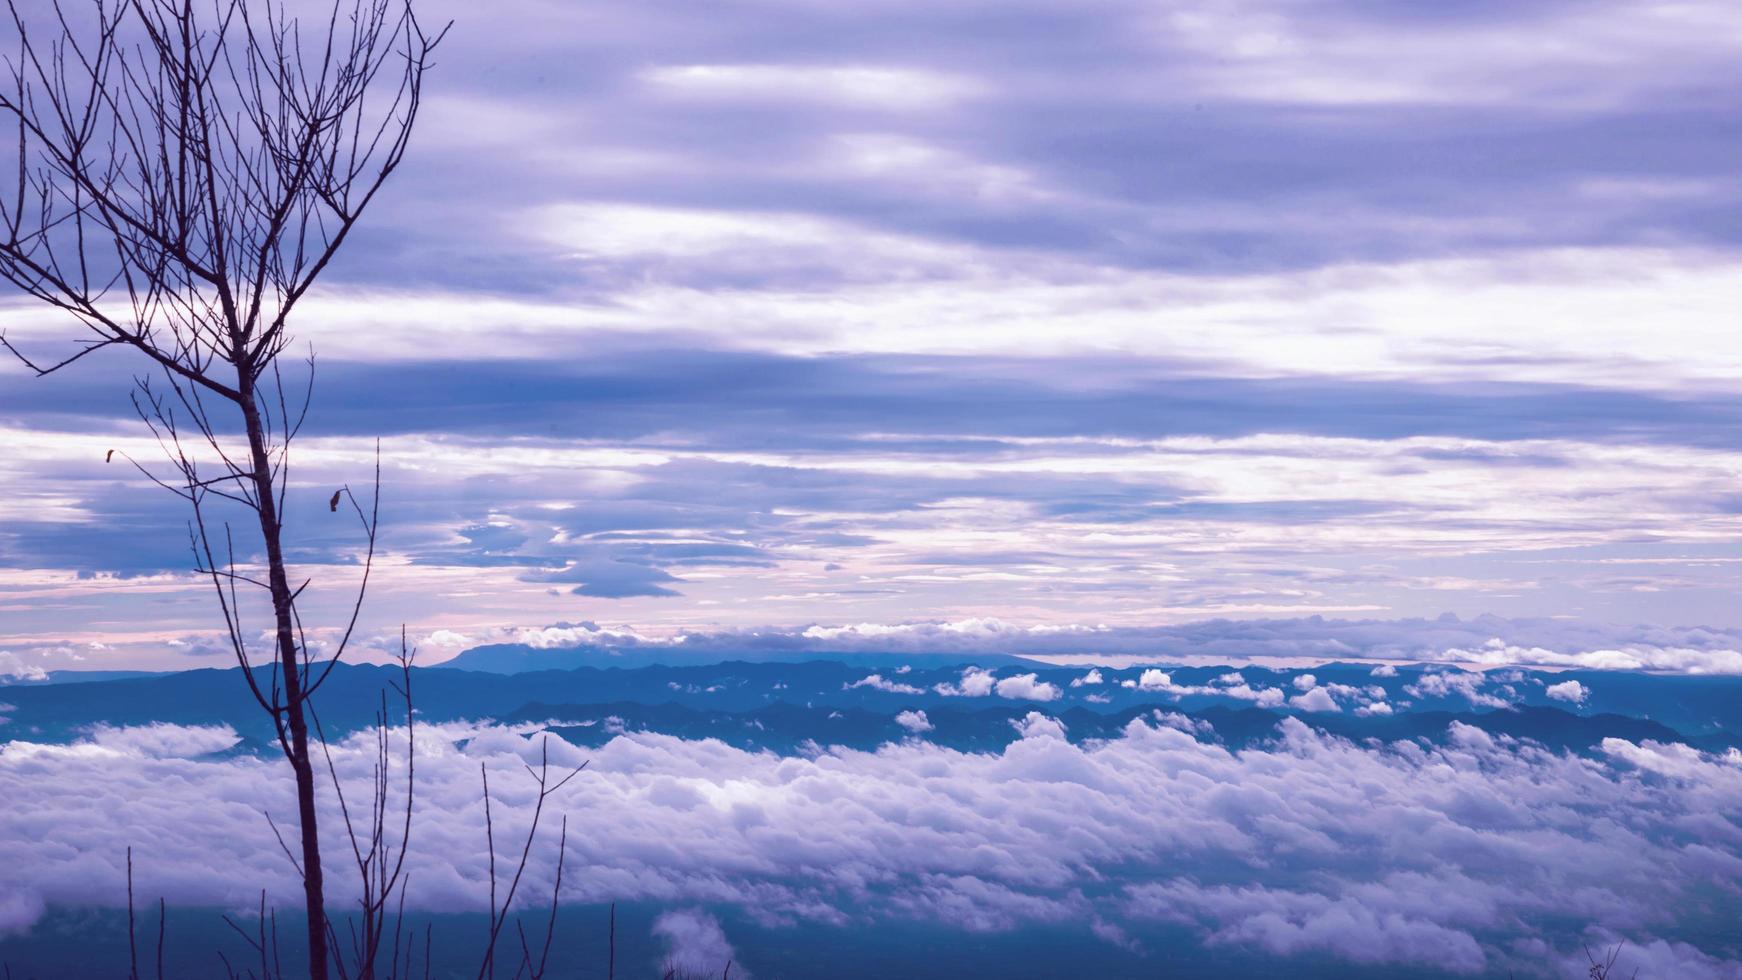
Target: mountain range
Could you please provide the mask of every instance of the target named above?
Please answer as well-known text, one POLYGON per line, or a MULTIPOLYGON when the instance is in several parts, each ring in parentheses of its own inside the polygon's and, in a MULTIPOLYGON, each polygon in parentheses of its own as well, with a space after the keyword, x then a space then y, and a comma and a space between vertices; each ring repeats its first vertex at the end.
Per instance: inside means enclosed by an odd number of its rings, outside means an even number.
MULTIPOLYGON (((1483 674, 1434 667, 1339 664, 1280 669, 1248 665, 1109 668, 1058 667, 1010 658, 963 661, 890 654, 820 660, 583 666, 510 672, 464 668, 543 662, 521 650, 483 647, 441 666, 413 669, 413 693, 420 721, 485 720, 543 727, 577 744, 596 745, 621 732, 651 731, 689 738, 717 738, 739 747, 788 753, 835 745, 865 749, 911 737, 965 750, 997 750, 1017 738, 1032 714, 1057 721, 1071 741, 1114 738, 1135 719, 1187 728, 1237 749, 1275 737, 1280 719, 1291 716, 1324 733, 1357 740, 1445 739, 1453 722, 1561 750, 1586 751, 1608 738, 1682 743, 1716 752, 1742 745, 1742 678, 1593 671, 1493 671, 1483 674)), ((83 737, 99 725, 229 725, 253 748, 269 746, 272 730, 233 668, 183 671, 9 686, 0 705, 0 734, 15 740, 62 742, 83 737)), ((397 671, 383 666, 340 664, 319 693, 319 716, 330 737, 370 726, 397 671)))

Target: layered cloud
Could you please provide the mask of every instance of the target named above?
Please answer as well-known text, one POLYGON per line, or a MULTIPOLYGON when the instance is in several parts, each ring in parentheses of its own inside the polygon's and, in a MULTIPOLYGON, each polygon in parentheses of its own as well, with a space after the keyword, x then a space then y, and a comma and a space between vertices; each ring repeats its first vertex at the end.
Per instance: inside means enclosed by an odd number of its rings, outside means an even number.
MULTIPOLYGON (((1742 674, 1742 632, 1732 628, 1619 626, 1568 619, 1506 619, 1488 615, 1465 620, 1448 615, 1432 619, 1213 619, 1158 626, 1057 623, 1027 626, 991 617, 948 621, 700 629, 638 628, 624 623, 562 622, 543 627, 466 627, 410 635, 425 664, 443 663, 472 648, 504 646, 514 653, 505 661, 456 660, 470 669, 511 670, 561 668, 599 654, 624 665, 901 654, 922 662, 938 655, 967 660, 1016 656, 1062 665, 1131 667, 1154 664, 1307 666, 1332 661, 1378 661, 1373 677, 1395 678, 1395 664, 1437 664, 1484 671, 1513 666, 1702 675, 1742 674)), ((159 637, 147 635, 127 643, 36 643, 0 652, 0 683, 43 682, 57 666, 90 669, 173 653, 180 665, 229 666, 230 655, 219 636, 203 632, 159 637)), ((1268 680, 1228 673, 1209 686, 1177 685, 1165 670, 1127 677, 1126 686, 1176 694, 1215 693, 1271 707, 1310 691, 1274 689, 1268 680)), ((1001 678, 977 667, 938 688, 945 694, 1053 699, 1063 692, 1018 675, 1001 678)), ((356 661, 381 660, 399 651, 399 632, 360 635, 349 656, 356 661)), ((899 694, 920 690, 897 672, 879 671, 854 680, 850 684, 899 694)), ((1089 693, 1110 680, 1093 668, 1062 683, 1089 693)), ((135 586, 142 598, 160 594, 163 585, 135 586)), ((1429 681, 1436 684, 1475 684, 1469 679, 1429 681)), ((316 632, 313 649, 328 649, 316 632)))
MULTIPOLYGON (((1742 900, 1742 828, 1724 816, 1742 809, 1742 758, 1611 738, 1595 759, 1561 755, 1455 724, 1445 745, 1355 746, 1283 720, 1272 745, 1232 754, 1204 724, 1173 716, 1134 722, 1114 741, 1071 745, 1058 722, 1035 713, 1018 725, 1021 738, 999 754, 960 753, 925 743, 923 716, 908 725, 916 737, 869 752, 834 749, 791 758, 646 733, 615 737, 551 805, 587 818, 569 833, 568 901, 645 900, 670 907, 660 927, 677 959, 721 959, 730 945, 699 905, 731 905, 769 925, 854 926, 923 918, 971 932, 1003 932, 1031 923, 1099 922, 1098 937, 1143 947, 1153 927, 1184 928, 1206 945, 1238 944, 1282 957, 1310 954, 1356 963, 1489 975, 1507 969, 1534 976, 1577 954, 1580 942, 1625 939, 1655 963, 1683 963, 1681 976, 1735 977, 1742 968, 1723 910, 1742 900)), ((0 785, 11 804, 0 818, 0 849, 10 871, 0 901, 12 929, 28 928, 45 903, 120 903, 125 847, 133 845, 140 887, 179 903, 247 904, 262 886, 279 902, 293 902, 296 886, 261 812, 287 813, 291 805, 280 762, 207 755, 234 738, 223 730, 114 729, 69 746, 7 745, 0 755, 0 785), (52 825, 54 847, 33 843, 52 825)), ((477 765, 491 768, 499 847, 525 828, 534 798, 520 766, 543 751, 536 734, 454 726, 421 732, 410 898, 417 908, 481 909, 488 893, 477 765)), ((375 754, 366 735, 337 747, 335 761, 345 779, 366 782, 375 754)), ((527 894, 549 889, 554 833, 535 846, 527 894)), ((582 752, 551 741, 553 763, 576 765, 582 752)))
MULTIPOLYGON (((1618 626, 1564 619, 1460 618, 1448 615, 1430 619, 1217 619, 1162 626, 1120 626, 1067 623, 1024 625, 993 618, 946 621, 694 631, 661 634, 592 623, 446 637, 447 649, 505 641, 543 650, 577 647, 657 655, 662 650, 681 650, 685 655, 812 654, 896 653, 1034 657, 1055 662, 1115 665, 1154 663, 1238 664, 1247 662, 1295 664, 1345 660, 1454 664, 1476 669, 1522 666, 1702 674, 1742 674, 1742 630, 1707 627, 1618 626)), ((1130 681, 1146 689, 1193 693, 1157 669, 1130 681)), ((1260 692, 1236 672, 1217 678, 1219 692, 1256 699, 1260 692)), ((991 693, 992 678, 982 671, 966 674, 956 689, 979 694, 991 693)), ((1074 689, 1108 683, 1101 671, 1091 669, 1069 682, 1074 689)), ((858 683, 888 690, 895 681, 873 674, 858 683)), ((1374 676, 1395 677, 1394 668, 1381 663, 1374 676)))
MULTIPOLYGON (((1741 46, 1718 4, 1440 4, 1431 14, 1339 0, 1146 7, 1121 0, 864 8, 736 1, 701 22, 673 3, 608 0, 580 15, 544 0, 513 0, 479 24, 459 0, 424 0, 428 18, 457 14, 411 155, 294 327, 317 350, 316 398, 288 497, 311 629, 345 618, 359 535, 322 508, 335 486, 366 484, 384 438, 384 556, 370 615, 432 634, 592 618, 666 631, 921 620, 1134 626, 1221 617, 1497 615, 1738 626, 1742 350, 1732 323, 1742 286, 1732 208, 1741 191, 1723 73, 1741 46)), ((100 641, 149 666, 180 664, 161 644, 212 626, 186 551, 184 512, 107 453, 156 458, 124 395, 138 364, 105 351, 52 380, 0 364, 0 644, 35 669, 82 666, 68 653, 100 641)), ((3 301, 9 339, 43 355, 66 346, 68 325, 50 311, 3 301)), ((1649 656, 1617 647, 1615 663, 1674 670, 1697 660, 1691 646, 1649 656)), ((1457 648, 1483 663, 1485 635, 1457 648)))

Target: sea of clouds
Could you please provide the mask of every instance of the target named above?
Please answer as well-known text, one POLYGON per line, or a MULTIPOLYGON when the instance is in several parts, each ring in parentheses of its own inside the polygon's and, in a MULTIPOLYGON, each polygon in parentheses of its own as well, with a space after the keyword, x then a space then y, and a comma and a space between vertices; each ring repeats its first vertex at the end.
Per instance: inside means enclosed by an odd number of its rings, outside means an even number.
MULTIPOLYGON (((1445 746, 1352 744, 1283 719, 1273 745, 1236 754, 1218 745, 1204 724, 1160 711, 1132 723, 1118 739, 1071 745, 1056 720, 1032 713, 1004 752, 965 754, 913 738, 869 752, 827 748, 788 757, 650 733, 625 733, 590 753, 527 729, 465 724, 419 727, 410 905, 440 911, 483 910, 489 890, 479 766, 489 768, 500 861, 515 857, 537 793, 523 767, 548 747, 552 767, 590 764, 552 800, 522 894, 544 902, 554 869, 555 813, 570 815, 564 902, 640 900, 671 906, 663 923, 672 947, 731 948, 702 906, 732 906, 767 926, 858 928, 913 921, 946 922, 973 934, 1079 922, 1091 939, 1146 951, 1146 930, 1186 927, 1206 944, 1469 974, 1583 975, 1583 944, 1625 941, 1642 976, 1742 978, 1732 921, 1742 901, 1742 756, 1609 739, 1594 758, 1557 754, 1454 724, 1445 746)), ((225 754, 237 737, 225 727, 98 728, 71 745, 10 742, 0 749, 0 931, 28 931, 50 905, 122 904, 126 848, 133 847, 139 891, 177 903, 251 908, 264 887, 274 903, 293 904, 298 886, 263 814, 294 822, 285 763, 271 756, 225 754)), ((375 755, 366 732, 333 746, 334 766, 353 794, 364 792, 375 755)), ((343 854, 329 791, 328 854, 343 854)), ((328 873, 341 895, 350 884, 338 863, 328 873)))

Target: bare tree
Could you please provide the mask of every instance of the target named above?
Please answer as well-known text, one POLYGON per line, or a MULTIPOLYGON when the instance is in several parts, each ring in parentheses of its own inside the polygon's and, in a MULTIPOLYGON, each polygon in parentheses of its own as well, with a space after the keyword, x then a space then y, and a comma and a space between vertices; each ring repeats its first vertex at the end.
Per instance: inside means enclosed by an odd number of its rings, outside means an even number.
POLYGON ((341 976, 365 980, 410 976, 413 946, 404 933, 405 863, 409 850, 415 795, 416 725, 411 673, 416 651, 410 648, 402 625, 401 646, 397 659, 400 679, 392 684, 403 708, 406 740, 403 802, 392 806, 393 786, 390 745, 393 728, 385 690, 382 694, 374 725, 375 750, 366 812, 358 819, 353 816, 324 730, 315 716, 316 727, 360 883, 359 918, 350 930, 353 973, 345 968, 342 946, 329 920, 329 940, 341 976), (385 970, 381 969, 380 956, 391 919, 393 938, 385 970), (387 909, 397 898, 397 906, 391 918, 387 909))
MULTIPOLYGON (((1619 974, 1615 972, 1617 963, 1625 944, 1624 940, 1607 950, 1601 959, 1592 953, 1588 945, 1583 948, 1589 963, 1588 976, 1592 980, 1619 980, 1619 974)), ((1636 968, 1630 976, 1635 980, 1639 973, 1636 968)))
MULTIPOLYGON (((278 359, 292 341, 288 322, 403 158, 420 103, 423 76, 443 32, 425 32, 407 0, 336 0, 308 30, 276 0, 29 0, 29 16, 7 0, 14 37, 6 61, 9 91, 0 91, 0 139, 14 139, 15 178, 0 189, 0 277, 83 326, 82 340, 50 357, 31 353, 0 331, 0 345, 38 375, 53 374, 106 347, 130 348, 167 382, 167 391, 142 378, 135 405, 169 454, 174 477, 147 476, 189 500, 197 565, 217 589, 231 647, 254 696, 269 716, 295 776, 311 976, 326 978, 329 958, 307 703, 342 653, 356 622, 368 569, 341 641, 317 658, 306 640, 296 603, 307 581, 293 588, 282 542, 290 447, 306 415, 312 383, 287 387, 278 359), (270 600, 273 638, 262 680, 242 627, 238 588, 257 589, 270 600), (258 530, 257 559, 238 566, 232 530, 208 533, 203 507, 209 503, 243 507, 258 530), (262 563, 265 574, 237 570, 262 563)), ((373 555, 375 515, 350 496, 373 555)))
MULTIPOLYGON (((586 768, 588 760, 553 781, 548 758, 549 736, 545 735, 540 744, 540 766, 535 770, 529 765, 525 766, 537 787, 536 799, 522 851, 506 892, 499 900, 495 839, 487 766, 480 763, 490 882, 490 918, 485 949, 478 972, 478 980, 494 980, 499 937, 510 916, 516 894, 527 867, 546 801, 586 768)), ((541 953, 535 961, 521 924, 516 920, 522 944, 523 956, 515 976, 528 972, 535 979, 543 976, 547 968, 550 946, 554 935, 566 853, 567 819, 564 814, 559 838, 555 882, 552 893, 550 916, 541 953)))

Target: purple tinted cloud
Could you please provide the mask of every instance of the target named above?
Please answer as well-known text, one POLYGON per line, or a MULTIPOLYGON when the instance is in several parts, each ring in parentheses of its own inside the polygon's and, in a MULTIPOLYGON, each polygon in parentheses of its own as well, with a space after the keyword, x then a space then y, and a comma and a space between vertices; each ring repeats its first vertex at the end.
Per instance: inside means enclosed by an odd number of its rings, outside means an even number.
MULTIPOLYGON (((1154 6, 1120 1, 878 5, 731 2, 705 19, 671 3, 513 1, 484 18, 459 0, 426 0, 428 18, 456 17, 411 156, 297 327, 318 353, 317 405, 290 502, 297 563, 318 572, 356 560, 356 543, 321 517, 332 486, 366 481, 373 437, 387 440, 385 551, 403 573, 381 593, 383 619, 461 630, 609 615, 667 629, 976 618, 1131 625, 1223 616, 1480 614, 1736 626, 1742 351, 1735 343, 1737 152, 1727 74, 1738 53, 1721 4, 1440 3, 1429 12, 1358 0, 1154 6)), ((103 609, 76 622, 127 623, 132 643, 203 628, 175 501, 149 499, 142 479, 99 463, 108 449, 154 451, 125 408, 130 361, 94 358, 87 371, 35 383, 0 366, 0 570, 9 650, 120 642, 117 628, 71 628, 67 607, 103 609)), ((39 312, 7 308, 8 338, 45 352, 66 332, 39 312)), ((341 609, 336 576, 321 574, 307 600, 341 609)))
MULTIPOLYGON (((1742 805, 1742 772, 1733 758, 1611 739, 1596 758, 1565 756, 1454 724, 1446 745, 1355 746, 1284 720, 1273 745, 1235 753, 1169 724, 1136 721, 1113 742, 1072 746, 1056 722, 1033 713, 1017 741, 998 754, 963 753, 928 745, 923 732, 872 753, 835 749, 793 759, 646 733, 619 737, 592 753, 591 765, 552 805, 588 816, 586 835, 571 835, 567 901, 644 900, 681 910, 702 902, 737 906, 766 923, 849 926, 925 918, 971 932, 1003 932, 1038 922, 1101 921, 1097 936, 1142 947, 1153 924, 1183 927, 1207 944, 1237 944, 1282 957, 1314 954, 1354 963, 1484 974, 1577 954, 1579 942, 1624 937, 1659 961, 1697 965, 1691 976, 1733 976, 1738 953, 1720 940, 1742 871, 1742 835, 1713 817, 1742 805)), ((10 928, 26 927, 45 902, 115 902, 125 842, 135 842, 139 876, 174 902, 240 903, 264 882, 275 898, 296 888, 258 811, 289 807, 277 762, 201 756, 235 739, 226 729, 104 729, 68 747, 12 742, 0 754, 0 786, 15 803, 0 819, 8 879, 0 894, 10 928), (103 816, 107 796, 124 801, 133 822, 124 829, 103 816), (28 828, 52 821, 61 847, 37 847, 28 828)), ((498 830, 523 824, 529 803, 509 777, 540 750, 524 733, 458 725, 424 732, 410 899, 417 908, 473 909, 486 900, 477 764, 499 769, 498 830)), ((725 940, 704 916, 666 924, 674 952, 723 949, 725 940)), ((362 735, 338 747, 335 760, 346 779, 368 779, 374 744, 362 735)), ((548 886, 552 861, 534 862, 530 894, 548 886)), ((552 742, 555 759, 578 763, 578 750, 552 742)))

